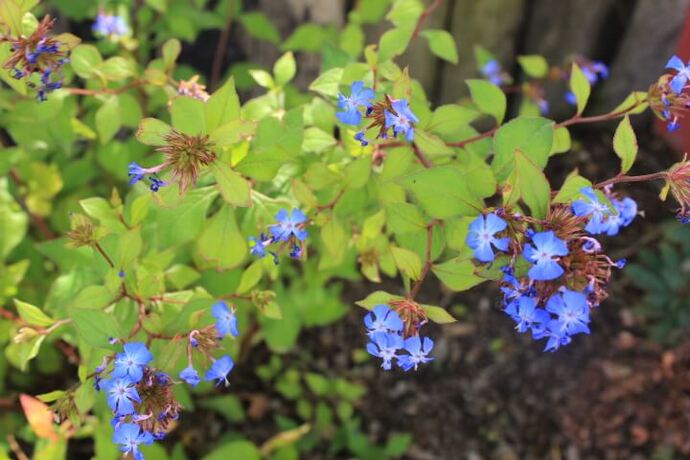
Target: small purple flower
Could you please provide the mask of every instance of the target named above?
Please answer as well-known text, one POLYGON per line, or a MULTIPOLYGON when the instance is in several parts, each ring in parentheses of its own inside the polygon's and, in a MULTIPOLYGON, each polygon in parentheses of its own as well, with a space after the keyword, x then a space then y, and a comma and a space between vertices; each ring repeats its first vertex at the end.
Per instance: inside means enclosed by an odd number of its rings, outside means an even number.
POLYGON ((589 309, 586 296, 581 293, 569 290, 565 290, 562 294, 560 293, 556 294, 549 299, 546 306, 547 311, 557 315, 557 319, 549 324, 549 329, 558 333, 564 333, 570 336, 580 333, 590 334, 590 330, 587 324, 590 322, 589 309))
POLYGON ((532 280, 539 281, 544 281, 556 279, 562 275, 564 271, 557 261, 558 256, 564 256, 568 254, 567 246, 564 241, 558 238, 553 231, 535 233, 532 237, 532 244, 526 243, 523 255, 526 259, 534 264, 528 271, 528 275, 532 280))
POLYGON ((401 349, 404 344, 403 339, 400 335, 393 333, 378 332, 371 335, 371 341, 367 345, 367 351, 372 355, 382 359, 381 367, 385 370, 390 370, 392 366, 392 362, 393 358, 398 358, 397 351, 401 349))
POLYGON ((393 310, 388 306, 383 304, 379 304, 374 307, 372 311, 367 314, 364 318, 364 323, 368 330, 368 335, 371 336, 378 332, 391 332, 398 333, 403 330, 404 325, 397 312, 393 310))
POLYGON ((289 215, 286 209, 281 209, 276 216, 277 224, 271 226, 270 231, 276 241, 289 241, 293 235, 297 240, 302 241, 308 237, 308 232, 303 228, 308 219, 304 213, 298 209, 293 209, 289 215))
POLYGON ((677 74, 672 79, 669 84, 670 88, 674 93, 679 94, 682 92, 690 77, 690 62, 687 66, 679 57, 674 55, 666 64, 666 68, 677 71, 677 74))
POLYGON ((402 99, 392 102, 391 106, 393 111, 385 110, 385 128, 388 129, 392 128, 395 138, 400 134, 405 134, 407 141, 412 142, 414 139, 414 128, 413 124, 418 122, 417 117, 411 112, 407 99, 402 99))
POLYGON ((493 212, 485 216, 479 215, 470 225, 466 240, 468 246, 473 250, 474 257, 481 262, 490 262, 494 260, 495 256, 492 247, 504 252, 508 250, 510 238, 496 238, 495 235, 507 228, 507 223, 493 212))
POLYGON ((135 383, 139 382, 143 376, 143 369, 149 362, 153 360, 153 356, 149 351, 145 344, 137 342, 133 342, 124 344, 124 351, 116 355, 114 363, 113 377, 128 377, 135 383))
POLYGON ((113 442, 120 445, 119 450, 126 454, 131 454, 135 460, 144 460, 144 456, 139 449, 139 446, 143 444, 149 445, 153 443, 154 439, 152 434, 146 431, 143 431, 138 425, 131 423, 123 423, 116 427, 113 437, 113 442))
POLYGON ((237 318, 234 311, 228 308, 227 302, 219 301, 212 306, 212 315, 216 320, 215 327, 222 338, 228 335, 235 337, 239 336, 239 334, 237 318))
POLYGON ((100 387, 105 391, 108 404, 113 411, 118 415, 128 415, 135 412, 134 402, 141 403, 140 397, 135 387, 135 383, 128 378, 113 378, 108 380, 104 380, 100 383, 100 387))
POLYGON ((600 201, 600 199, 596 194, 592 187, 583 187, 580 191, 586 198, 577 200, 572 203, 572 209, 574 214, 579 217, 590 217, 585 229, 586 231, 593 235, 604 233, 608 231, 608 226, 606 220, 612 213, 608 206, 604 203, 600 201))
POLYGON ((500 65, 496 59, 491 59, 482 66, 480 70, 483 75, 493 84, 499 86, 504 83, 504 76, 503 71, 500 65))
POLYGON ((196 387, 200 382, 200 378, 198 373, 191 364, 189 366, 180 372, 179 377, 184 381, 193 387, 196 387))
POLYGON ((234 366, 234 362, 230 356, 227 355, 220 358, 213 363, 210 369, 206 372, 205 377, 205 381, 210 381, 217 380, 216 386, 223 384, 228 387, 229 383, 227 378, 234 366))
POLYGON ((409 354, 407 355, 398 355, 397 360, 398 364, 404 371, 408 371, 414 368, 416 371, 419 365, 432 361, 435 358, 427 356, 434 347, 434 342, 426 336, 423 340, 418 336, 414 336, 409 338, 405 339, 403 347, 409 354))
POLYGON ((361 108, 367 109, 371 107, 371 101, 375 96, 375 92, 371 89, 364 87, 364 81, 356 81, 352 83, 350 90, 350 96, 346 96, 340 92, 339 97, 338 108, 344 111, 336 113, 337 118, 344 124, 359 125, 362 119, 361 108))

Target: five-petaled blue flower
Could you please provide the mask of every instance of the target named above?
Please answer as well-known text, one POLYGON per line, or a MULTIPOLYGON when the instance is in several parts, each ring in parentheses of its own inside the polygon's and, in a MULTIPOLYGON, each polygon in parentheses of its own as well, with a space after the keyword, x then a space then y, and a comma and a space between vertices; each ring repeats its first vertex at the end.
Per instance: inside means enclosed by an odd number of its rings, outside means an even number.
POLYGON ((537 307, 537 299, 524 296, 511 303, 506 307, 505 311, 516 323, 516 331, 523 333, 531 329, 535 339, 541 338, 545 328, 551 317, 546 311, 537 307))
POLYGON ((107 401, 111 409, 118 415, 127 415, 135 413, 134 403, 141 403, 140 397, 135 387, 135 383, 128 378, 114 378, 101 382, 100 387, 106 392, 107 401))
MULTIPOLYGON (((573 339, 566 333, 557 329, 551 329, 549 328, 546 333, 546 335, 548 338, 544 351, 555 351, 562 346, 568 345, 573 339)), ((556 320, 551 320, 549 326, 555 321, 556 320)))
POLYGON ((217 380, 216 385, 219 386, 223 384, 228 387, 229 383, 227 378, 234 366, 234 362, 230 356, 226 355, 216 360, 205 374, 205 380, 210 381, 217 380))
POLYGON ((212 306, 212 315, 216 320, 215 327, 222 338, 229 334, 234 337, 239 336, 238 324, 237 323, 237 318, 234 311, 228 308, 227 303, 223 301, 219 301, 212 306))
POLYGON ((586 231, 593 235, 607 232, 608 228, 607 219, 612 213, 608 206, 599 199, 592 187, 584 187, 580 190, 586 199, 575 200, 572 204, 572 209, 574 214, 579 217, 589 216, 589 220, 585 228, 586 231))
POLYGON ((410 354, 397 356, 398 365, 405 371, 409 371, 413 367, 416 371, 419 364, 423 364, 432 360, 435 358, 427 356, 433 348, 434 343, 430 338, 426 337, 422 340, 419 336, 414 336, 404 340, 403 348, 410 354))
POLYGON ((367 109, 371 107, 371 100, 375 98, 375 93, 372 89, 364 87, 364 81, 356 81, 352 83, 350 90, 350 97, 340 93, 338 97, 339 99, 338 106, 343 112, 336 113, 337 118, 343 123, 358 126, 362 119, 361 108, 367 109))
POLYGON ((508 250, 510 238, 495 238, 496 234, 506 229, 507 223, 495 214, 491 213, 485 216, 480 215, 470 224, 468 234, 466 240, 468 246, 473 250, 474 257, 481 262, 490 262, 494 260, 495 255, 492 246, 499 250, 504 252, 508 250))
POLYGON ((414 123, 418 122, 417 117, 411 112, 407 99, 400 99, 391 103, 392 111, 386 110, 385 113, 385 125, 386 129, 393 129, 394 137, 400 134, 404 134, 409 142, 414 141, 414 123))
POLYGON ((532 280, 539 281, 544 281, 556 279, 562 275, 564 271, 562 267, 557 262, 556 258, 560 256, 565 256, 569 253, 566 243, 557 237, 553 231, 546 231, 533 234, 531 239, 533 244, 526 243, 523 255, 526 259, 534 264, 528 271, 528 275, 532 280))
POLYGON ((565 290, 562 294, 560 293, 556 294, 549 299, 546 306, 546 310, 558 317, 549 323, 549 329, 553 332, 564 333, 570 336, 580 333, 590 334, 590 330, 588 324, 590 321, 589 308, 586 296, 581 293, 569 290, 565 290))
POLYGON ((401 349, 404 345, 403 338, 399 335, 395 333, 377 332, 371 335, 371 341, 367 345, 367 351, 372 355, 382 359, 382 363, 381 367, 385 370, 390 370, 392 366, 392 362, 393 358, 398 358, 397 351, 401 349))
POLYGON ((189 366, 180 372, 179 377, 184 381, 193 387, 195 387, 200 383, 200 378, 198 373, 194 367, 190 364, 189 366))
POLYGON ((138 425, 131 423, 123 423, 115 428, 113 439, 115 443, 120 445, 120 451, 126 454, 131 454, 135 460, 144 460, 144 456, 139 449, 139 446, 143 444, 149 445, 153 443, 154 439, 152 434, 147 431, 143 431, 138 425))
POLYGON ((690 78, 690 62, 687 66, 679 57, 674 55, 670 59, 666 65, 667 69, 677 70, 677 74, 672 78, 669 84, 672 91, 677 94, 681 93, 690 78))
POLYGON ((144 367, 153 359, 153 355, 150 353, 145 344, 137 342, 132 342, 124 345, 124 351, 116 355, 114 362, 114 369, 112 373, 112 377, 129 377, 134 383, 138 382, 142 379, 144 367))
POLYGON ((276 218, 278 224, 272 225, 270 228, 271 233, 276 240, 283 241, 289 241, 292 236, 296 237, 300 241, 307 239, 308 233, 303 227, 305 223, 308 220, 305 214, 299 209, 293 209, 290 215, 287 210, 282 209, 277 213, 276 218))
POLYGON ((370 336, 378 332, 393 332, 398 333, 402 331, 403 327, 403 322, 396 311, 392 310, 388 305, 380 304, 374 307, 372 311, 367 314, 364 318, 364 322, 370 336))
POLYGON ((92 30, 96 35, 118 37, 127 35, 130 32, 125 19, 121 16, 108 14, 101 12, 97 16, 95 21, 92 26, 92 30))

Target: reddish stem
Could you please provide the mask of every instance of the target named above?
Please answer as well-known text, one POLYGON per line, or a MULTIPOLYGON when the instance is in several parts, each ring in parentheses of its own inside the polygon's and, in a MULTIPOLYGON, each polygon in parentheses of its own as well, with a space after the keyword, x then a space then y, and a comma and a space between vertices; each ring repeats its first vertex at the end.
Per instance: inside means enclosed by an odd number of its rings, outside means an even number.
POLYGON ((443 2, 443 0, 434 0, 422 13, 419 18, 416 26, 412 34, 411 39, 414 39, 418 36, 431 13, 440 6, 443 2))
POLYGON ((607 186, 619 183, 643 182, 666 179, 667 174, 666 170, 661 172, 635 176, 629 176, 620 174, 614 177, 594 185, 595 188, 603 188, 607 186))
POLYGON ((429 168, 433 167, 433 163, 421 150, 414 142, 412 145, 415 156, 417 157, 420 162, 425 168, 429 168))
POLYGON ((209 89, 214 90, 217 88, 220 78, 223 61, 230 35, 233 17, 229 14, 226 24, 219 37, 217 44, 212 67, 209 89))
POLYGON ((442 221, 435 219, 426 226, 427 238, 425 252, 425 261, 419 278, 414 285, 407 296, 409 300, 413 300, 418 295, 419 291, 433 264, 432 255, 431 255, 433 239, 433 232, 434 226, 441 223, 442 221))
POLYGON ((452 147, 463 147, 471 143, 481 140, 485 138, 490 137, 498 130, 498 127, 495 127, 490 130, 462 141, 456 142, 447 143, 446 145, 452 147))

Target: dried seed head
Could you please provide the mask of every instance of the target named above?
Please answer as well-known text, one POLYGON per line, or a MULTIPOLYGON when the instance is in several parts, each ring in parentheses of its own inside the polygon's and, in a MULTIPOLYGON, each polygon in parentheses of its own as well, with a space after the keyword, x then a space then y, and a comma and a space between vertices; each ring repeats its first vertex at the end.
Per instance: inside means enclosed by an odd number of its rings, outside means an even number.
POLYGON ((405 338, 418 335, 420 329, 428 320, 426 312, 420 305, 413 301, 408 299, 390 301, 391 308, 396 311, 403 322, 404 325, 403 334, 405 338))
POLYGON ((678 218, 683 221, 690 219, 690 162, 686 157, 680 162, 675 164, 666 172, 666 186, 662 194, 663 199, 669 190, 680 206, 678 213, 678 218))
POLYGON ((192 136, 173 130, 164 137, 166 144, 156 150, 165 155, 165 160, 162 167, 171 169, 172 176, 179 184, 180 194, 183 194, 189 186, 195 184, 197 180, 202 168, 209 165, 216 159, 216 155, 211 149, 214 145, 210 140, 208 135, 203 135, 192 136))
POLYGON ((85 246, 93 246, 97 241, 95 228, 93 222, 87 217, 78 213, 74 213, 70 215, 71 226, 71 230, 67 232, 67 236, 69 239, 68 246, 74 248, 85 246))

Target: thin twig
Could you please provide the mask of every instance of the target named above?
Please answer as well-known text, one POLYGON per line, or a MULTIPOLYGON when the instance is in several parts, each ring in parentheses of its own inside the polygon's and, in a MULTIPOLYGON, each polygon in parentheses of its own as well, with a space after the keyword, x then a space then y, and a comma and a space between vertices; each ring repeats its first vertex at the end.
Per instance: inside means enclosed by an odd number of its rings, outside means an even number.
POLYGON ((419 18, 416 26, 412 34, 411 39, 415 39, 418 36, 431 13, 440 6, 443 2, 443 0, 434 0, 422 13, 419 18))
POLYGON ((433 163, 424 153, 414 142, 412 145, 415 156, 417 157, 420 162, 425 168, 429 168, 433 167, 433 163))
POLYGON ((635 176, 619 175, 594 185, 595 188, 603 188, 609 185, 620 183, 645 182, 664 179, 668 176, 666 171, 659 172, 648 174, 635 176))
POLYGON ((223 30, 222 30, 217 43, 215 54, 212 66, 211 76, 209 88, 212 91, 217 88, 220 78, 223 61, 230 35, 233 19, 232 14, 230 14, 223 30))
POLYGON ((426 226, 427 238, 425 252, 425 261, 421 271, 420 276, 408 294, 408 299, 413 300, 418 294, 424 281, 428 274, 433 264, 432 256, 433 232, 435 225, 440 224, 440 220, 435 219, 426 226))

